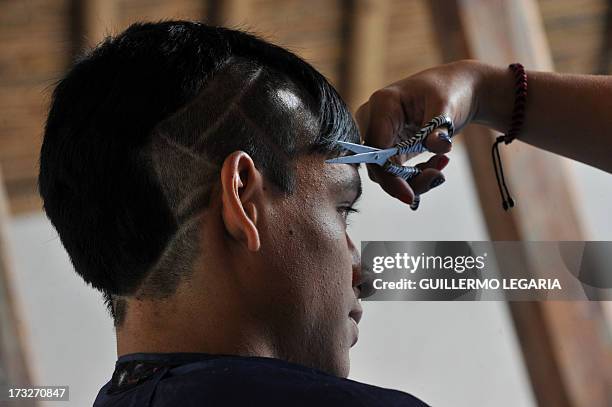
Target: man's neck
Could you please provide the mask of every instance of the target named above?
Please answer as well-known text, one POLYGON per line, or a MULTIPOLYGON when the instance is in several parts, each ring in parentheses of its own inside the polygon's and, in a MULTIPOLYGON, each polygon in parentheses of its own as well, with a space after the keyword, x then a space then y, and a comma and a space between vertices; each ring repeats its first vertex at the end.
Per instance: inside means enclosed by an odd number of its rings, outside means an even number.
POLYGON ((133 353, 164 353, 185 352, 250 356, 278 357, 269 340, 262 335, 261 330, 251 321, 238 319, 227 309, 223 312, 191 312, 180 309, 181 305, 168 302, 129 300, 124 319, 121 325, 116 328, 117 350, 118 356, 133 353))

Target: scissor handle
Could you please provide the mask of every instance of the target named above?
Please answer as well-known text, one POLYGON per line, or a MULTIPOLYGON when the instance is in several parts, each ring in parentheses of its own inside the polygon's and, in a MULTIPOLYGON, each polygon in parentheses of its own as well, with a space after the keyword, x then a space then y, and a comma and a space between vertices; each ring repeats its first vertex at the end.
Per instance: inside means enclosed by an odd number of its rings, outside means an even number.
POLYGON ((408 181, 417 175, 421 173, 421 171, 419 168, 410 166, 401 166, 395 165, 388 161, 381 167, 386 171, 407 181, 408 181))
POLYGON ((424 141, 427 136, 433 132, 433 130, 439 127, 447 127, 449 137, 452 137, 454 133, 454 126, 451 118, 446 115, 440 115, 435 117, 422 128, 411 138, 397 144, 398 150, 398 154, 421 153, 428 150, 424 145, 424 141))

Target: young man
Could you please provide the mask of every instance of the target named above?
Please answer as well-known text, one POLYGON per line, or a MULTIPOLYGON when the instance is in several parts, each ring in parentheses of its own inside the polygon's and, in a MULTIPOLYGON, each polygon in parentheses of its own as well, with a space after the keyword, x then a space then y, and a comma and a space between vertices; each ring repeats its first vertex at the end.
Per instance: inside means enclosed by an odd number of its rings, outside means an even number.
POLYGON ((335 141, 359 142, 358 131, 343 101, 322 75, 292 53, 244 33, 190 22, 171 21, 153 24, 135 24, 117 37, 108 39, 77 63, 55 89, 41 152, 39 185, 46 211, 80 276, 106 296, 115 324, 119 359, 112 379, 100 390, 94 406, 309 405, 420 406, 425 405, 410 395, 348 380, 350 347, 356 343, 361 310, 358 300, 365 289, 358 252, 346 231, 347 218, 362 190, 356 166, 324 164, 326 158, 340 154, 335 141))

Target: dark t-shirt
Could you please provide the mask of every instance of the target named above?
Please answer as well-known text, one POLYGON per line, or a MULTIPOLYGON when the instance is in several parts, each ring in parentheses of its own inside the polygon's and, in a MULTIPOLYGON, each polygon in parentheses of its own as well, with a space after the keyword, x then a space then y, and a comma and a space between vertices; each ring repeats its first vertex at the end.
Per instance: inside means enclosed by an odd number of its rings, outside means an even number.
POLYGON ((142 353, 121 356, 118 360, 112 379, 102 387, 94 403, 94 407, 197 406, 370 406, 389 407, 393 406, 428 407, 425 403, 406 393, 360 383, 352 380, 336 377, 317 370, 271 358, 216 355, 197 353, 169 353, 165 354, 142 353))

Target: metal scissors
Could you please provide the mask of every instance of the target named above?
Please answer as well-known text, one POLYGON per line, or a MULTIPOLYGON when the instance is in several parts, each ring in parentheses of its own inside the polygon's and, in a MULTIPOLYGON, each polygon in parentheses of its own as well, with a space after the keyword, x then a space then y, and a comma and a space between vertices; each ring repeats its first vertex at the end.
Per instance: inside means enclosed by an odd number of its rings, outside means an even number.
MULTIPOLYGON (((356 154, 333 158, 325 161, 327 163, 343 163, 347 164, 356 163, 376 164, 382 167, 386 171, 408 181, 422 172, 419 168, 410 166, 404 166, 393 164, 389 159, 392 157, 412 153, 420 153, 428 150, 423 143, 426 137, 439 127, 447 127, 449 139, 454 133, 454 126, 451 118, 446 115, 440 115, 435 117, 422 128, 411 138, 401 142, 390 148, 382 149, 364 145, 340 141, 337 142, 347 150, 357 153, 356 154)), ((415 202, 411 207, 418 207, 419 198, 417 194, 415 202)))
POLYGON ((402 166, 394 164, 388 160, 392 157, 412 153, 420 153, 428 150, 423 143, 426 137, 439 127, 446 127, 448 132, 448 136, 452 138, 454 131, 453 121, 447 115, 440 115, 431 120, 412 137, 405 141, 401 142, 390 148, 382 149, 364 145, 340 141, 337 142, 347 150, 357 153, 356 154, 338 157, 326 160, 325 163, 343 163, 347 164, 356 163, 377 164, 387 171, 408 181, 421 172, 419 168, 408 166, 402 166))

